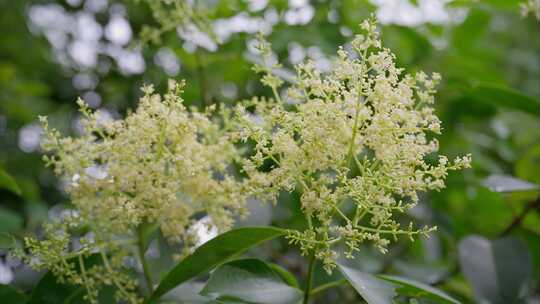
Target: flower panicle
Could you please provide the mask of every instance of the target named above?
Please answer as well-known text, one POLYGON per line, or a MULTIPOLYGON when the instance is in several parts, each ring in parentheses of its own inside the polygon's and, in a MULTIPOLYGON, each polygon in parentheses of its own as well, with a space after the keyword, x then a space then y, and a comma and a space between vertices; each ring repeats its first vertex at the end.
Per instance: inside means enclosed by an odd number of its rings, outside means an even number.
POLYGON ((45 226, 46 233, 42 239, 27 238, 25 243, 28 254, 26 261, 37 269, 49 269, 62 280, 87 287, 87 296, 90 302, 95 302, 99 286, 108 285, 115 287, 118 299, 131 303, 140 302, 136 292, 136 283, 127 275, 126 268, 122 261, 132 255, 118 239, 136 239, 138 226, 144 223, 156 223, 164 236, 172 243, 182 244, 183 251, 188 252, 198 243, 196 232, 189 229, 200 214, 208 214, 212 224, 222 232, 232 227, 235 217, 247 213, 243 182, 231 168, 239 158, 240 152, 221 128, 221 122, 213 118, 214 113, 210 107, 203 112, 185 107, 181 96, 185 83, 171 80, 168 84, 168 90, 164 95, 157 94, 152 86, 143 86, 143 94, 135 111, 129 112, 123 120, 103 119, 98 111, 92 111, 82 99, 78 100, 83 131, 79 137, 65 137, 57 130, 51 127, 46 117, 40 117, 44 131, 43 150, 48 154, 44 157, 47 165, 53 167, 56 174, 66 181, 65 189, 70 198, 72 207, 65 211, 77 216, 62 216, 45 226), (102 255, 101 267, 89 267, 83 271, 82 267, 78 266, 77 257, 87 258, 91 254, 102 255), (91 242, 79 231, 91 231, 91 242))
MULTIPOLYGON (((346 257, 352 257, 363 242, 372 242, 381 252, 386 252, 389 244, 399 236, 412 237, 429 234, 435 227, 415 228, 413 224, 405 228, 394 218, 415 206, 419 200, 418 193, 443 189, 448 172, 470 167, 470 154, 450 161, 447 156, 440 155, 437 164, 430 163, 427 157, 438 152, 438 141, 430 134, 440 134, 442 130, 440 122, 433 109, 437 84, 442 80, 437 72, 431 75, 421 72, 411 75, 395 65, 395 55, 388 49, 383 47, 377 31, 375 17, 360 24, 362 32, 354 37, 351 53, 339 48, 331 70, 327 72, 319 71, 313 62, 308 61, 296 67, 296 76, 290 85, 285 87, 288 105, 272 100, 254 99, 236 107, 234 113, 235 134, 231 136, 243 142, 254 141, 254 151, 243 162, 243 170, 248 176, 248 192, 264 200, 275 201, 281 191, 299 191, 301 195, 301 207, 309 224, 305 231, 290 231, 288 238, 291 244, 298 245, 305 256, 313 252, 330 272, 342 250, 346 257), (271 168, 264 167, 263 163, 271 160, 271 168)), ((271 54, 270 45, 265 42, 261 48, 263 54, 271 54)), ((271 70, 258 67, 255 69, 269 75, 271 70)))

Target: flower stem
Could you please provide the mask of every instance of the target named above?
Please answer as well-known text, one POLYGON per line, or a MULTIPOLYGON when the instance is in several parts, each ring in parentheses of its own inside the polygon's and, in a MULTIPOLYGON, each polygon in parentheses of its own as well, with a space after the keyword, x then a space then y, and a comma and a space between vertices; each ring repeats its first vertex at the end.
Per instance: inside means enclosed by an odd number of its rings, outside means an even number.
POLYGON ((116 287, 123 296, 127 298, 130 298, 130 294, 128 292, 117 279, 115 275, 115 273, 110 264, 106 254, 105 252, 100 250, 100 254, 105 268, 112 279, 112 281, 116 287))
POLYGON ((340 280, 339 280, 331 282, 324 284, 312 289, 311 291, 311 295, 313 296, 326 290, 331 288, 339 286, 345 284, 349 283, 348 282, 346 279, 342 279, 340 280))
POLYGON ((349 166, 354 155, 354 148, 356 140, 358 126, 360 109, 359 108, 359 102, 357 102, 355 107, 355 111, 354 124, 353 124, 351 140, 349 144, 349 146, 346 161, 347 161, 346 166, 349 166))
POLYGON ((314 252, 312 253, 309 259, 308 273, 307 274, 306 283, 305 287, 304 294, 303 304, 308 304, 311 293, 312 283, 313 277, 313 273, 316 261, 314 252))
POLYGON ((274 96, 276 100, 279 104, 283 104, 283 102, 278 91, 276 86, 272 86, 271 88, 274 96))
POLYGON ((137 229, 138 231, 138 244, 137 242, 140 261, 143 269, 144 277, 149 291, 149 295, 153 293, 153 282, 149 266, 145 257, 145 247, 143 243, 142 229, 137 229))

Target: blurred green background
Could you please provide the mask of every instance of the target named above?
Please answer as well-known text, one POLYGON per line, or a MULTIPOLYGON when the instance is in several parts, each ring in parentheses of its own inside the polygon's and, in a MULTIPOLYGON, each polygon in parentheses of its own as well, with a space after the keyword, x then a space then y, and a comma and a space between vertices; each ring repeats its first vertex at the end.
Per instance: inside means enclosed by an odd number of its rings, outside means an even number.
MULTIPOLYGON (((106 119, 119 118, 135 107, 142 83, 153 83, 162 91, 168 78, 186 79, 185 101, 190 105, 202 106, 214 103, 225 105, 256 95, 269 95, 251 68, 255 59, 253 48, 256 33, 263 32, 272 43, 275 54, 284 64, 282 74, 290 73, 294 65, 308 58, 314 59, 318 68, 327 69, 339 45, 346 45, 357 30, 357 24, 374 12, 379 19, 383 43, 396 54, 399 64, 408 71, 439 72, 444 77, 437 96, 437 113, 443 122, 443 136, 439 137, 442 152, 451 156, 473 153, 473 169, 449 175, 447 189, 423 196, 421 204, 408 215, 422 224, 437 225, 439 229, 431 238, 399 242, 383 257, 367 246, 356 261, 365 271, 401 274, 438 287, 466 303, 540 303, 540 204, 538 188, 540 181, 540 20, 520 16, 519 1, 505 0, 452 1, 448 0, 313 0, 199 0, 195 5, 207 14, 221 43, 216 43, 206 33, 187 27, 165 33, 159 44, 140 45, 136 42, 143 25, 157 25, 146 2, 107 0, 0 0, 0 243, 6 241, 8 233, 18 238, 40 231, 40 224, 48 218, 57 216, 69 201, 62 189, 63 181, 43 166, 39 145, 41 129, 37 121, 38 115, 46 115, 66 134, 76 135, 80 130, 75 101, 79 95, 106 119)), ((249 224, 289 227, 303 225, 297 193, 282 195, 278 208, 253 203, 249 224)), ((0 282, 29 290, 40 276, 0 249, 0 282)), ((264 248, 258 254, 287 268, 300 277, 305 276, 306 264, 295 248, 275 244, 264 248)), ((355 303, 359 301, 352 289, 344 287, 326 292, 317 299, 318 303, 355 303)), ((332 280, 319 269, 315 285, 332 280)))

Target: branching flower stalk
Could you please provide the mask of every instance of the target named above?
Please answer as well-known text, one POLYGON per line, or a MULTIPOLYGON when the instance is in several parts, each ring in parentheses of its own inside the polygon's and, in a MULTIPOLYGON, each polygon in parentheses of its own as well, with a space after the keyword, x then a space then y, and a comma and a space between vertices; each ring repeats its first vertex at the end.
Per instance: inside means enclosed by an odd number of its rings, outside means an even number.
POLYGON ((212 25, 204 9, 200 6, 196 6, 195 1, 177 0, 133 0, 136 2, 143 2, 148 5, 152 13, 154 20, 158 23, 157 26, 151 26, 145 25, 140 34, 141 41, 145 44, 149 42, 160 45, 162 36, 169 32, 177 30, 195 30, 203 32, 216 41, 218 40, 212 28, 212 25))
POLYGON ((254 65, 253 69, 255 72, 263 74, 261 79, 261 83, 271 88, 273 95, 275 99, 278 103, 282 103, 280 95, 278 91, 279 87, 283 85, 284 81, 273 73, 274 70, 281 68, 281 64, 273 58, 272 54, 271 45, 266 41, 260 32, 258 35, 258 43, 255 47, 261 55, 262 63, 254 65))
MULTIPOLYGON (((243 161, 243 169, 247 175, 250 194, 276 203, 280 191, 301 191, 301 205, 309 227, 303 231, 290 230, 288 237, 291 243, 298 245, 305 256, 315 254, 329 273, 333 270, 344 246, 344 257, 351 258, 363 242, 370 241, 384 253, 391 241, 402 235, 412 238, 417 235, 425 235, 436 228, 430 227, 415 229, 412 223, 405 227, 394 217, 417 205, 419 192, 443 189, 448 170, 458 170, 470 166, 470 156, 458 157, 451 163, 445 155, 438 156, 438 162, 427 161, 438 151, 438 142, 430 134, 441 134, 440 122, 433 110, 435 87, 440 79, 438 73, 428 77, 423 71, 413 75, 407 74, 395 65, 395 56, 387 49, 382 47, 377 33, 375 19, 361 23, 364 33, 356 36, 352 43, 353 52, 349 53, 340 47, 332 70, 326 74, 316 69, 312 61, 297 66, 297 79, 289 86, 283 89, 283 82, 272 71, 272 67, 257 67, 257 71, 264 73, 263 82, 276 92, 280 89, 287 91, 286 103, 281 102, 277 93, 275 99, 255 98, 237 106, 232 123, 236 129, 235 139, 242 142, 255 142, 254 152, 243 161), (271 170, 263 170, 263 163, 273 162, 271 170)), ((270 57, 269 45, 265 41, 260 48, 263 56, 270 57)))
POLYGON ((205 112, 186 109, 181 98, 183 83, 170 81, 168 93, 162 97, 149 86, 143 88, 144 93, 135 112, 128 114, 124 120, 102 120, 98 113, 91 112, 83 101, 79 100, 85 133, 78 138, 62 137, 57 130, 50 128, 46 118, 41 118, 45 131, 45 137, 42 143, 43 149, 49 153, 45 158, 46 163, 54 168, 56 174, 69 179, 67 190, 74 208, 65 213, 61 218, 45 226, 46 237, 40 241, 31 237, 25 240, 28 251, 27 261, 32 267, 49 269, 63 281, 83 285, 88 289, 87 299, 94 304, 97 298, 97 291, 102 284, 116 287, 118 299, 130 303, 141 302, 136 292, 137 282, 126 274, 123 259, 131 255, 142 260, 142 265, 150 291, 152 282, 144 256, 144 248, 129 251, 131 244, 122 244, 122 240, 135 238, 135 244, 142 246, 138 228, 143 223, 155 223, 170 242, 180 244, 186 255, 198 241, 195 232, 189 229, 201 213, 211 217, 211 223, 222 232, 232 227, 235 216, 247 214, 245 203, 247 197, 243 182, 238 179, 231 167, 238 159, 240 153, 218 122, 211 120, 213 107, 207 107, 205 112), (102 257, 102 265, 76 271, 71 257, 88 257, 96 253, 102 257), (79 239, 80 246, 73 246, 71 238, 79 239))

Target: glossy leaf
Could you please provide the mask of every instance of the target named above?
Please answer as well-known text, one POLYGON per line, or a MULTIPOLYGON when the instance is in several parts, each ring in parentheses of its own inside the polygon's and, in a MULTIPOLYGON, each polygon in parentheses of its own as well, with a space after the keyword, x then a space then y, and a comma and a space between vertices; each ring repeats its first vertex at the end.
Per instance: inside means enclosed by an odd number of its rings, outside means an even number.
POLYGON ((197 282, 187 282, 175 288, 162 297, 161 300, 166 302, 170 301, 174 303, 189 304, 217 304, 216 301, 206 296, 200 295, 200 293, 205 284, 197 282))
POLYGON ((472 99, 479 102, 491 104, 496 106, 524 112, 535 115, 540 116, 540 102, 513 89, 499 85, 489 84, 480 84, 468 90, 467 96, 472 99))
POLYGON ((272 227, 245 227, 232 230, 218 236, 202 245, 173 268, 162 280, 151 297, 150 301, 154 300, 158 298, 175 287, 197 276, 206 272, 257 245, 263 242, 280 236, 284 234, 285 230, 272 227))
MULTIPOLYGON (((450 274, 451 270, 449 265, 444 264, 415 262, 408 260, 397 259, 392 264, 392 268, 396 271, 399 276, 412 279, 421 282, 431 285, 440 282, 450 274)), ((428 240, 434 239, 431 236, 428 240)))
POLYGON ((483 185, 487 187, 492 191, 497 192, 508 192, 531 191, 535 191, 540 190, 540 186, 511 176, 499 175, 491 175, 483 181, 483 185))
POLYGON ((75 286, 66 284, 62 284, 58 282, 56 277, 52 273, 48 272, 44 276, 33 289, 29 304, 39 304, 74 303, 82 302, 84 294, 84 287, 80 286, 75 286))
POLYGON ((339 269, 345 277, 368 304, 391 304, 393 299, 396 295, 396 285, 381 279, 371 274, 367 273, 339 264, 338 265, 339 269))
POLYGON ((526 247, 519 239, 511 237, 490 241, 480 236, 472 235, 460 242, 459 249, 459 257, 461 270, 473 288, 478 301, 488 301, 491 303, 512 303, 517 301, 521 290, 527 282, 531 274, 532 265, 530 257, 526 247))
POLYGON ((219 266, 212 274, 206 285, 201 292, 202 295, 208 296, 218 300, 223 299, 230 299, 247 303, 270 304, 296 304, 302 299, 303 295, 302 291, 297 288, 288 285, 274 269, 263 261, 256 259, 243 259, 230 262, 219 266))
POLYGON ((143 223, 137 227, 137 231, 139 239, 140 242, 144 253, 148 248, 148 247, 152 241, 153 240, 154 240, 157 235, 159 226, 157 224, 153 224, 143 223))
POLYGON ((290 272, 278 265, 273 263, 267 263, 270 268, 280 275, 283 280, 289 285, 293 287, 299 288, 299 284, 296 278, 290 272))
POLYGON ((460 302, 441 291, 429 285, 410 279, 397 276, 381 275, 378 277, 387 281, 395 284, 399 286, 396 290, 399 294, 417 298, 424 298, 432 300, 438 303, 444 303, 459 304, 460 302))
POLYGON ((21 191, 19 187, 13 178, 6 172, 2 169, 0 167, 0 189, 5 189, 10 191, 18 195, 21 195, 21 191))

